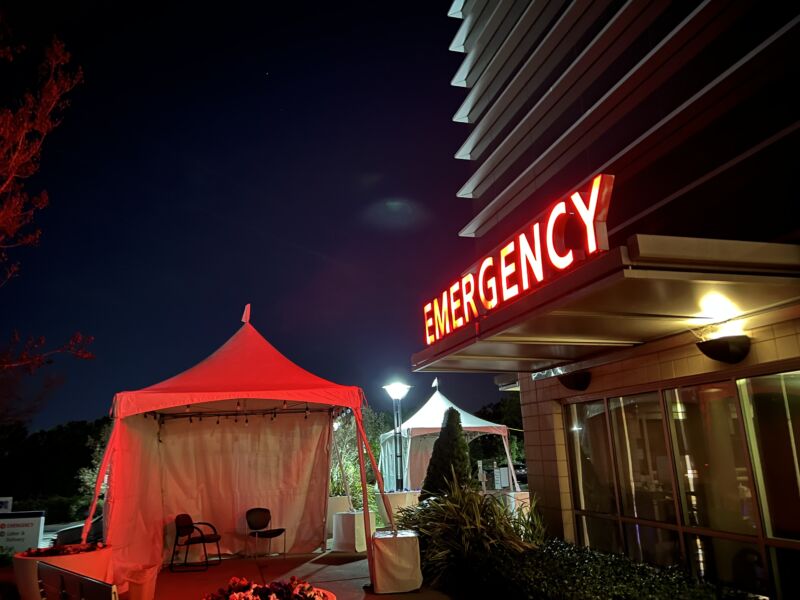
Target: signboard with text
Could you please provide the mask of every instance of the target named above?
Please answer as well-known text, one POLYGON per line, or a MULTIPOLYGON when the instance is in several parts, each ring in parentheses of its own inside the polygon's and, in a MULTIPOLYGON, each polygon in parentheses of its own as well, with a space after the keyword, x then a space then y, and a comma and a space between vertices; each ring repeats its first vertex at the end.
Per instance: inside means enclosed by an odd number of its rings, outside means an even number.
POLYGON ((0 553, 12 554, 40 546, 42 533, 44 525, 44 511, 27 511, 25 512, 10 512, 0 514, 0 553))
POLYGON ((478 262, 471 266, 438 296, 425 303, 423 308, 425 343, 430 345, 483 316, 503 307, 512 301, 532 293, 566 270, 590 256, 609 249, 606 222, 614 179, 613 175, 599 174, 593 178, 587 188, 574 191, 558 201, 478 262))
POLYGON ((11 511, 12 509, 13 497, 0 497, 0 513, 6 513, 11 511))

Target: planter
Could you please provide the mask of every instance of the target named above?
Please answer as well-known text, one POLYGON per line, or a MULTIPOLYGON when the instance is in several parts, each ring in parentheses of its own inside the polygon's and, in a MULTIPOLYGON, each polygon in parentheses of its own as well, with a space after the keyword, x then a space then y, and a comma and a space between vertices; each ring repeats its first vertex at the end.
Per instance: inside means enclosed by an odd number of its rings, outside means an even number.
POLYGON ((104 582, 111 582, 112 577, 110 560, 111 554, 110 548, 106 547, 97 550, 75 554, 37 557, 21 556, 25 553, 17 553, 13 558, 14 571, 18 589, 22 600, 40 600, 37 568, 40 561, 60 567, 104 582))
POLYGON ((333 532, 333 515, 338 512, 344 512, 349 511, 351 507, 349 496, 333 496, 328 498, 328 502, 326 522, 326 539, 332 538, 333 532))

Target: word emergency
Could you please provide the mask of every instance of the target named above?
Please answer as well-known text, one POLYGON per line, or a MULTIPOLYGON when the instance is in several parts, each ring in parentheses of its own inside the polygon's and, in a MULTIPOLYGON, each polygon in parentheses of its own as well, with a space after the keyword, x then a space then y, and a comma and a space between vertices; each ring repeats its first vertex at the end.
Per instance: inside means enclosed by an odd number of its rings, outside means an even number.
POLYGON ((438 296, 424 305, 425 342, 429 345, 463 327, 482 314, 486 314, 516 298, 528 294, 554 276, 589 256, 608 249, 606 221, 614 179, 612 175, 600 174, 593 178, 588 189, 575 191, 565 199, 560 200, 480 261, 472 266, 438 296), (575 222, 581 233, 581 248, 567 248, 565 232, 569 222, 575 222))

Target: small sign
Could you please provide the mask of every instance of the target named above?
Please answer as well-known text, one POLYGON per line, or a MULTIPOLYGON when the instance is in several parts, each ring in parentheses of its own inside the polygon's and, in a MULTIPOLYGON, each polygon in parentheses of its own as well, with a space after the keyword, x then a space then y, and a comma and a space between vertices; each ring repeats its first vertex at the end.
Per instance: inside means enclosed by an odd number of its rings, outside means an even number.
POLYGON ((0 513, 6 513, 11 512, 12 509, 13 497, 0 497, 0 513))
POLYGON ((44 522, 44 511, 28 511, 24 512, 9 512, 0 514, 0 553, 12 554, 40 546, 44 522))

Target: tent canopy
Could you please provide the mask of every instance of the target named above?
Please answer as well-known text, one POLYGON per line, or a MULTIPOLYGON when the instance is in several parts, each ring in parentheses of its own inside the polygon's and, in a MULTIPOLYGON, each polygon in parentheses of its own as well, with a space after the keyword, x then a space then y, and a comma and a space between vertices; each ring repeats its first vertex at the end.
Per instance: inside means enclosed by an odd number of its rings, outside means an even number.
MULTIPOLYGON (((186 512, 195 519, 214 523, 222 536, 222 552, 238 553, 245 549, 248 538, 244 512, 251 507, 264 506, 272 511, 274 527, 285 527, 289 552, 308 553, 324 544, 333 415, 336 407, 352 408, 360 430, 359 450, 365 436, 361 422, 362 391, 358 387, 338 385, 308 372, 284 357, 249 324, 249 304, 241 328, 219 349, 197 365, 165 381, 139 390, 118 393, 114 399, 114 424, 97 480, 93 505, 83 531, 86 535, 105 475, 109 474, 104 512, 106 540, 111 547, 115 583, 132 582, 151 585, 163 563, 168 562, 174 536, 174 516, 186 512)), ((363 455, 359 451, 360 467, 364 478, 363 455)))
MULTIPOLYGON (((452 407, 460 414, 462 427, 468 440, 474 439, 482 435, 494 434, 502 437, 509 464, 511 464, 510 453, 508 447, 508 429, 506 425, 497 424, 478 417, 458 407, 439 391, 438 386, 432 395, 423 406, 401 425, 404 489, 420 489, 424 479, 433 449, 433 444, 440 434, 446 411, 452 407)), ((379 461, 381 472, 390 489, 396 484, 396 456, 394 446, 394 430, 381 434, 380 438, 381 452, 379 461)), ((511 468, 514 487, 519 488, 511 468)))
MULTIPOLYGON (((445 414, 448 409, 453 408, 460 414, 462 427, 464 431, 470 439, 486 434, 507 435, 507 426, 490 422, 471 414, 457 406, 441 393, 438 388, 423 406, 401 425, 401 434, 405 437, 414 437, 426 435, 434 435, 438 437, 442 427, 445 414)), ((393 431, 382 433, 380 439, 382 444, 393 436, 393 431)))
MULTIPOLYGON (((342 406, 354 409, 361 406, 362 391, 358 387, 341 385, 328 381, 309 372, 295 364, 275 349, 249 322, 245 322, 239 330, 214 353, 196 365, 171 378, 140 390, 116 393, 113 412, 119 418, 155 411, 164 412, 194 404, 230 400, 249 399, 280 402, 287 401, 342 406)), ((213 410, 220 410, 218 404, 213 410)))

